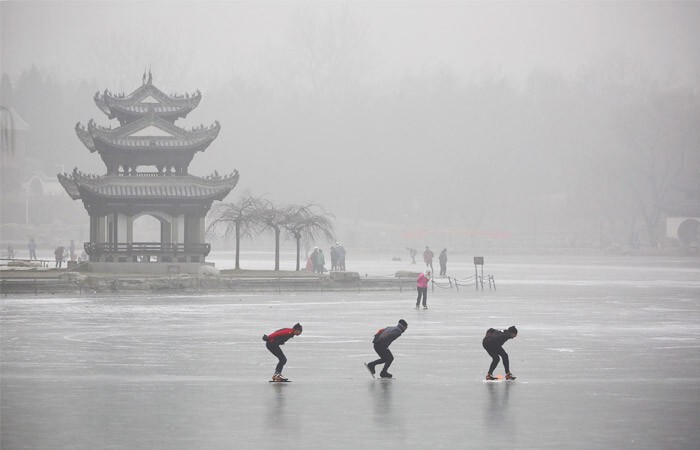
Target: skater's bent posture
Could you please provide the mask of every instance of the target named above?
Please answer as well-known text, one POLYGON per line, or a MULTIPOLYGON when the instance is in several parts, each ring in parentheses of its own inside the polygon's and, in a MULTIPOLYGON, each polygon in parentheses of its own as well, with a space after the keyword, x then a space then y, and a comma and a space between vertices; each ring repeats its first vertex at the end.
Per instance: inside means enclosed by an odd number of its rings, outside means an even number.
POLYGON ((424 273, 421 273, 417 279, 417 290, 418 294, 415 308, 419 309, 422 297, 423 308, 427 310, 427 293, 428 285, 431 276, 431 272, 428 268, 424 273))
POLYGON ((506 330, 496 330, 491 328, 487 331, 482 343, 484 348, 492 358, 492 361, 486 376, 486 380, 496 380, 493 376, 493 372, 497 366, 500 358, 502 358, 507 380, 513 380, 516 378, 510 373, 509 364, 509 359, 508 355, 502 347, 507 340, 515 338, 517 336, 518 332, 515 326, 511 326, 506 330))
POLYGON ((266 342, 266 347, 272 354, 278 358, 278 363, 271 381, 288 381, 281 374, 283 368, 287 361, 287 359, 281 349, 280 346, 290 339, 302 333, 302 325, 298 323, 291 328, 286 328, 280 329, 268 335, 263 335, 262 339, 266 342))
POLYGON ((392 354, 388 347, 395 340, 407 329, 407 321, 400 319, 397 326, 391 326, 378 330, 373 339, 374 349, 380 358, 374 361, 364 364, 374 377, 375 371, 375 366, 379 364, 385 364, 380 374, 380 378, 392 378, 393 375, 388 372, 388 369, 391 365, 394 359, 392 354))

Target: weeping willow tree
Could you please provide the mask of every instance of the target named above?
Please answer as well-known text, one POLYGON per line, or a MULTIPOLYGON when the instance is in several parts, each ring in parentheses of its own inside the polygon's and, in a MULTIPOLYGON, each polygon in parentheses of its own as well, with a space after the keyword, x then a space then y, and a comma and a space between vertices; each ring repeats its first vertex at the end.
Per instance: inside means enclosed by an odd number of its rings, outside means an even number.
POLYGON ((234 234, 236 247, 235 254, 235 269, 240 269, 240 243, 241 237, 251 237, 255 234, 260 231, 263 225, 263 213, 267 207, 267 203, 263 198, 254 196, 249 191, 245 191, 236 203, 222 203, 217 205, 210 214, 212 220, 207 228, 207 232, 214 232, 223 228, 224 237, 229 238, 234 234))
POLYGON ((334 234, 333 215, 326 213, 324 209, 318 205, 310 203, 311 204, 293 205, 287 206, 284 210, 284 220, 281 224, 291 238, 295 240, 296 246, 296 271, 300 271, 300 243, 302 239, 310 241, 320 238, 324 238, 329 241, 332 241, 334 234))

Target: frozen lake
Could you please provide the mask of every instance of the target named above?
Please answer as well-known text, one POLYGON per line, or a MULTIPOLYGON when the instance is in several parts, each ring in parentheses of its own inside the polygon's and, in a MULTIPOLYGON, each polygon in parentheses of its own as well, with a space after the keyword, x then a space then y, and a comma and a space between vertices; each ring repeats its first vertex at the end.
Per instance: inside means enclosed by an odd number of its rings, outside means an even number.
MULTIPOLYGON (((438 290, 429 293, 429 311, 414 311, 414 292, 342 292, 191 296, 113 296, 62 298, 1 298, 1 445, 2 449, 191 448, 589 448, 698 449, 700 430, 700 260, 683 258, 582 258, 578 257, 488 257, 485 272, 496 275, 498 291, 438 290), (482 383, 490 361, 480 343, 486 328, 517 325, 520 335, 505 345, 517 382, 482 383), (395 324, 401 317, 409 323, 407 332, 393 344, 395 380, 373 380, 361 364, 375 358, 370 339, 378 328, 395 324), (301 321, 305 332, 283 347, 289 361, 283 373, 294 382, 282 385, 268 384, 277 360, 266 350, 260 335, 301 321)), ((372 275, 387 275, 410 265, 367 258, 348 261, 348 269, 372 275)), ((467 257, 448 263, 448 272, 460 278, 474 272, 467 257)))

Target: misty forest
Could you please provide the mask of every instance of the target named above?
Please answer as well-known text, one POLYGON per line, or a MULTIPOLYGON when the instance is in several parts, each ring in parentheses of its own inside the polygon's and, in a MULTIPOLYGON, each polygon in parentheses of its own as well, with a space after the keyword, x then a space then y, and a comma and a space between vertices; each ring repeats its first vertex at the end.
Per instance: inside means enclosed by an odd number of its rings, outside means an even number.
MULTIPOLYGON (((152 70, 155 83, 167 93, 180 94, 202 89, 200 108, 177 124, 184 128, 221 121, 222 130, 214 146, 192 164, 193 173, 239 170, 242 180, 226 201, 233 201, 244 189, 280 202, 316 202, 336 217, 338 232, 360 248, 400 248, 411 239, 440 234, 457 248, 490 245, 502 247, 658 248, 679 246, 677 241, 667 239, 665 218, 685 199, 684 186, 697 186, 700 175, 700 100, 697 73, 689 76, 670 67, 659 69, 622 53, 610 52, 580 63, 575 71, 560 70, 555 65, 530 68, 519 77, 511 77, 495 66, 466 69, 454 60, 389 73, 372 41, 373 30, 366 18, 353 12, 353 5, 334 4, 320 12, 301 8, 284 19, 282 38, 272 41, 264 54, 257 55, 255 70, 250 62, 232 63, 233 70, 205 86, 199 84, 188 57, 198 52, 181 39, 166 45, 137 30, 136 40, 111 39, 110 45, 85 55, 86 77, 67 78, 36 62, 14 74, 2 74, 2 105, 13 108, 30 127, 26 140, 27 168, 3 174, 2 194, 19 191, 33 169, 50 175, 76 167, 101 175, 105 169, 98 157, 91 157, 75 136, 74 125, 94 118, 99 125, 112 126, 92 102, 97 92, 129 93, 139 86, 144 70, 152 70)), ((27 220, 33 225, 53 222, 78 225, 87 221, 81 206, 63 195, 60 202, 53 201, 33 210, 27 220)), ((25 223, 25 195, 3 197, 3 224, 25 223)), ((471 58, 467 50, 459 58, 471 58)))

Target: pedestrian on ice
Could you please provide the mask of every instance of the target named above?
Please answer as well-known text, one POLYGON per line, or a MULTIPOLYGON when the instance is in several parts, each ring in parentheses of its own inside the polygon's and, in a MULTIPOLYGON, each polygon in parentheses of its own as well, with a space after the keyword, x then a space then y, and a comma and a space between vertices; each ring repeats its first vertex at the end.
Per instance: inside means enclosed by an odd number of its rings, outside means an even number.
POLYGON ((506 380, 513 380, 517 379, 510 372, 508 355, 503 348, 503 345, 510 339, 517 337, 518 331, 514 325, 505 330, 497 330, 492 328, 488 329, 482 343, 483 347, 492 358, 492 361, 486 376, 486 380, 495 380, 493 373, 497 366, 502 357, 504 368, 506 372, 506 380))
POLYGON ((407 329, 407 322, 401 318, 396 326, 389 326, 377 331, 373 339, 374 350, 378 354, 380 358, 374 361, 365 364, 365 365, 374 378, 375 372, 375 367, 380 364, 385 364, 380 374, 380 378, 391 378, 394 376, 388 370, 392 363, 394 358, 389 348, 392 342, 402 335, 407 329))
POLYGON ((446 275, 447 252, 447 251, 446 247, 440 252, 439 256, 440 274, 441 277, 445 277, 446 275))
POLYGON ((421 273, 417 279, 417 290, 418 294, 415 308, 417 311, 420 307, 421 299, 422 298, 423 309, 428 309, 427 304, 427 294, 428 284, 431 279, 431 273, 430 269, 429 269, 422 273, 421 273))
POLYGON ((301 334, 302 332, 302 324, 297 323, 291 328, 286 328, 280 329, 268 335, 263 335, 262 339, 266 342, 266 347, 274 356, 278 358, 278 363, 275 369, 275 372, 272 378, 272 381, 279 382, 284 382, 289 380, 282 376, 282 370, 287 361, 287 359, 280 347, 283 344, 290 339, 301 334))
POLYGON ((433 267, 433 261, 434 253, 431 251, 427 245, 423 254, 423 258, 426 265, 426 268, 428 268, 432 271, 434 270, 433 267))

